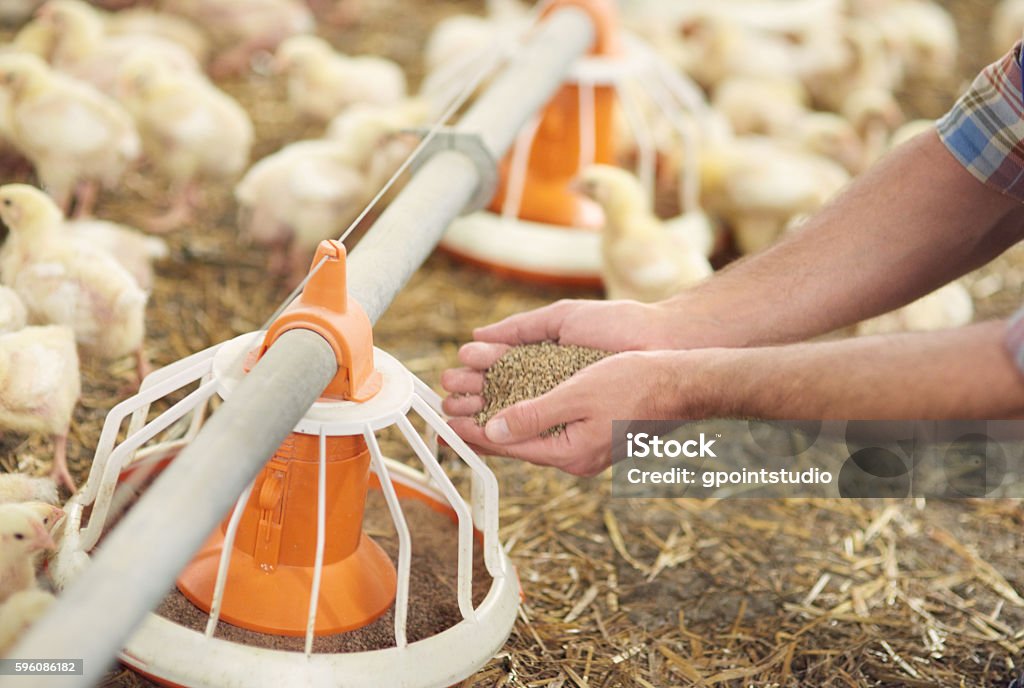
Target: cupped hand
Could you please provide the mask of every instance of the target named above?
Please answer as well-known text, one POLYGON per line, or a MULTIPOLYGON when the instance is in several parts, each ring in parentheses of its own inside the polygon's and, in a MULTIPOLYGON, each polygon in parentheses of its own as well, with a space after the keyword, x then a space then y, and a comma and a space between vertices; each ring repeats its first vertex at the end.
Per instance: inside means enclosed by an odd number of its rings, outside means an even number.
MULTIPOLYGON (((702 417, 706 400, 699 387, 700 375, 696 373, 698 357, 689 352, 627 352, 613 355, 585 368, 542 396, 515 404, 496 415, 482 429, 471 417, 482 409, 482 375, 464 370, 446 371, 442 384, 457 395, 444 400, 444 410, 451 416, 450 425, 468 443, 484 453, 508 456, 538 464, 554 466, 575 475, 595 475, 611 464, 612 421, 620 419, 665 419, 702 417), (559 433, 545 434, 550 428, 562 424, 566 426, 559 433)), ((480 345, 466 345, 459 355, 466 366, 484 366, 498 348, 483 349, 480 345)))
POLYGON ((449 394, 461 395, 448 400, 449 415, 469 415, 483 408, 483 373, 512 346, 549 341, 564 345, 580 345, 614 352, 667 348, 668 314, 663 306, 626 301, 562 300, 544 307, 511 316, 493 324, 474 330, 474 341, 466 344, 458 351, 462 368, 447 370, 442 374, 442 385, 449 394))

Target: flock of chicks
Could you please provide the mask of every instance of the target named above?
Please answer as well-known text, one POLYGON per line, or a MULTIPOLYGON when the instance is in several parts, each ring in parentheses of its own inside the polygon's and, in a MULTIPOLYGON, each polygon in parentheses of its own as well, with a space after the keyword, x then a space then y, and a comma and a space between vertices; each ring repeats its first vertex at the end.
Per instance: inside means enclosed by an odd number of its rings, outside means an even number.
MULTIPOLYGON (((24 184, 0 185, 0 216, 8 230, 0 262, 0 429, 54 436, 53 480, 74 491, 66 460, 67 433, 80 392, 79 355, 106 361, 134 355, 140 380, 148 369, 145 347, 145 312, 155 261, 169 253, 162 239, 92 216, 99 191, 119 187, 126 175, 140 169, 167 182, 167 203, 142 223, 150 234, 173 231, 202 209, 205 185, 234 185, 240 239, 267 247, 270 269, 292 281, 303 275, 318 241, 339 235, 409 154, 412 142, 402 132, 428 123, 442 108, 450 67, 507 38, 527 21, 528 13, 517 0, 491 0, 489 17, 455 15, 437 25, 426 47, 427 76, 419 95, 411 98, 403 71, 384 57, 342 55, 315 34, 316 18, 343 23, 359 12, 356 0, 159 0, 154 7, 124 8, 125 0, 88 4, 79 0, 13 0, 0 4, 0 20, 21 26, 12 43, 0 49, 0 154, 7 169, 31 168, 43 190, 24 184), (254 68, 284 79, 291 110, 324 130, 323 137, 294 142, 249 166, 255 130, 247 112, 212 80, 254 68)), ((950 16, 929 0, 682 0, 622 2, 626 25, 705 89, 710 107, 699 122, 701 145, 696 167, 701 191, 675 219, 661 220, 638 179, 621 167, 592 166, 582 173, 578 187, 605 209, 603 276, 609 297, 657 301, 712 274, 708 258, 721 244, 719 227, 727 226, 742 254, 763 250, 820 206, 889 148, 932 123, 905 123, 894 93, 904 82, 948 73, 956 60, 957 36, 950 16)), ((53 599, 34 582, 39 552, 51 547, 60 511, 54 482, 0 474, 0 650, 53 599)), ((864 325, 863 331, 934 328, 962 324, 973 316, 970 296, 956 283, 897 313, 864 325)), ((662 188, 676 186, 688 154, 669 125, 653 128, 662 188)), ((1004 0, 999 27, 1024 25, 1024 0, 1004 0)), ((638 154, 623 123, 617 153, 624 165, 638 154)))
MULTIPOLYGON (((167 243, 155 236, 187 224, 202 206, 204 185, 236 184, 240 239, 268 247, 271 269, 294 281, 304 274, 313 251, 321 239, 338 236, 408 153, 411 142, 397 132, 423 122, 429 113, 420 100, 408 97, 405 75, 395 63, 379 57, 347 57, 310 32, 316 27, 310 7, 295 0, 220 0, 214 1, 166 0, 159 9, 139 8, 110 12, 79 0, 22 3, 27 16, 11 42, 0 50, 0 153, 8 171, 32 170, 42 189, 20 183, 0 186, 0 216, 9 233, 0 253, 0 429, 53 435, 55 448, 52 476, 64 487, 75 489, 66 461, 67 432, 80 391, 79 355, 104 362, 134 354, 139 381, 150 370, 145 350, 145 305, 154 279, 152 262, 168 256, 167 243), (286 81, 289 106, 300 116, 326 127, 324 138, 294 143, 248 167, 255 131, 248 112, 210 78, 253 69, 266 54, 272 54, 271 68, 286 81), (122 185, 126 176, 139 169, 167 182, 168 204, 140 222, 150 234, 92 216, 98 192, 122 185)), ((356 9, 352 0, 312 6, 333 16, 356 9)))
MULTIPOLYGON (((660 56, 699 85, 710 107, 694 119, 700 131, 700 149, 689 169, 682 164, 688 154, 670 128, 653 129, 661 182, 676 185, 679 169, 699 177, 699 194, 683 201, 683 215, 667 220, 658 219, 635 177, 617 168, 599 166, 583 173, 583 190, 603 206, 607 220, 603 245, 604 281, 612 297, 657 301, 705 278, 712 272, 705 259, 721 246, 722 227, 727 227, 740 254, 762 251, 787 233, 798 230, 801 222, 891 148, 934 126, 930 120, 907 121, 895 93, 909 85, 942 79, 955 72, 959 35, 948 11, 928 0, 735 0, 731 2, 638 0, 624 4, 626 25, 658 50, 660 56)), ((966 324, 973 316, 973 301, 958 281, 898 311, 858 325, 857 334, 943 328, 966 324)), ((992 19, 993 59, 1008 50, 1024 29, 1024 1, 1004 0, 992 19)), ((634 160, 633 137, 624 128, 619 137, 619 160, 634 160)))
POLYGON ((43 563, 45 553, 56 549, 55 539, 62 529, 64 512, 57 504, 58 495, 55 483, 47 478, 34 478, 18 474, 0 474, 0 655, 4 654, 31 623, 46 611, 55 598, 52 593, 40 587, 36 572, 43 563))

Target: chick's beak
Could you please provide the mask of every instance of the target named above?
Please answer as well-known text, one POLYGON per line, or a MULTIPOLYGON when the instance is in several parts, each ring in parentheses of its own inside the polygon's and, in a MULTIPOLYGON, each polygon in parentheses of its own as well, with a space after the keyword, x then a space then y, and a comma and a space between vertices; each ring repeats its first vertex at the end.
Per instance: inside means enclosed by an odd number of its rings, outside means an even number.
POLYGON ((34 525, 34 537, 32 541, 33 551, 56 550, 56 545, 49 531, 39 522, 34 525))
POLYGON ((52 506, 50 509, 50 514, 48 518, 48 530, 51 534, 54 533, 57 527, 61 522, 65 515, 64 510, 56 506, 52 506))

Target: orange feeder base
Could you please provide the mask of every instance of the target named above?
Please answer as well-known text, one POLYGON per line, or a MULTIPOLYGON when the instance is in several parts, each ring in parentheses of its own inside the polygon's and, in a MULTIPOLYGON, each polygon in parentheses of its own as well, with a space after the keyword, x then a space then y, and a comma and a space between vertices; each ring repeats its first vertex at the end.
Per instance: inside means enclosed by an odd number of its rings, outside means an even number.
MULTIPOLYGON (((300 636, 305 635, 313 567, 283 566, 272 572, 262 572, 253 557, 236 551, 232 557, 220 618, 228 623, 259 632, 279 635, 300 636), (267 604, 267 600, 281 600, 285 603, 267 604)), ((346 559, 323 566, 315 635, 326 635, 353 630, 371 622, 387 611, 394 599, 396 580, 395 569, 385 552, 368 536, 363 535, 356 551, 346 559)), ((219 531, 205 545, 178 581, 179 590, 194 604, 208 612, 223 544, 223 534, 219 531)))
MULTIPOLYGON (((269 634, 303 636, 306 630, 316 553, 317 514, 318 436, 292 434, 259 475, 241 519, 230 559, 220 618, 239 627, 269 634)), ((369 455, 364 441, 358 437, 327 437, 325 544, 319 601, 314 632, 319 636, 353 630, 374 621, 392 605, 396 592, 396 572, 388 555, 360 529, 369 477, 369 455)), ((228 520, 224 521, 178 578, 178 588, 186 598, 205 611, 210 611, 228 520)))

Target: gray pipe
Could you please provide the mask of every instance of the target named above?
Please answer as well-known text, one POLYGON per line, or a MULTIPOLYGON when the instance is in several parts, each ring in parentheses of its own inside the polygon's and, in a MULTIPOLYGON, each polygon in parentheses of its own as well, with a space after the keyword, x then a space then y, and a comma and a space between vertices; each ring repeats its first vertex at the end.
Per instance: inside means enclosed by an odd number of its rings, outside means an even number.
MULTIPOLYGON (((173 584, 175 577, 336 373, 337 367, 328 342, 310 331, 293 331, 282 336, 196 436, 111 533, 81 576, 65 589, 53 609, 33 627, 8 656, 27 658, 83 658, 85 674, 72 677, 3 678, 4 684, 70 688, 95 685, 145 614, 156 606, 173 584)), ((426 161, 350 255, 348 267, 349 290, 375 322, 437 244, 444 229, 459 214, 481 180, 472 158, 456 151, 441 151, 426 161)), ((505 154, 522 126, 553 96, 571 65, 593 43, 594 27, 585 11, 568 6, 553 13, 465 115, 456 130, 478 134, 496 160, 505 154)))

